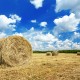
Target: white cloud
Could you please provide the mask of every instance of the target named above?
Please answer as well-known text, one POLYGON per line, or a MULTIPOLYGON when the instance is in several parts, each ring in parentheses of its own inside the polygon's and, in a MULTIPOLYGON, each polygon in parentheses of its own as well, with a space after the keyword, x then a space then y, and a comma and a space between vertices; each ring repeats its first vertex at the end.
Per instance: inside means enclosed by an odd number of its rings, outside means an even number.
POLYGON ((80 49, 80 43, 76 43, 78 42, 74 43, 73 44, 72 48, 75 49, 80 49))
MULTIPOLYGON (((19 36, 22 36, 25 37, 31 44, 33 48, 33 50, 46 50, 46 49, 50 49, 51 48, 52 49, 51 46, 53 46, 53 45, 51 45, 53 42, 57 41, 57 38, 53 35, 51 33, 46 33, 45 35, 42 31, 38 31, 34 29, 34 27, 32 27, 31 29, 23 33, 16 33, 12 35, 19 35, 19 36), (48 45, 49 45, 49 46, 48 45), (50 48, 49 47, 50 47, 50 48)), ((53 48, 54 48, 54 47, 53 48)))
POLYGON ((21 17, 17 16, 19 15, 14 14, 9 16, 11 17, 11 20, 12 18, 15 22, 20 21, 21 21, 21 17))
POLYGON ((56 0, 56 7, 55 11, 58 12, 62 11, 63 10, 71 10, 71 12, 75 13, 77 18, 79 17, 80 19, 80 0, 73 0, 75 1, 71 0, 56 0))
POLYGON ((31 20, 32 23, 36 23, 38 21, 34 20, 31 20))
POLYGON ((38 31, 34 29, 34 27, 31 28, 31 29, 23 33, 14 33, 20 35, 24 37, 31 43, 33 50, 53 50, 66 49, 80 49, 80 43, 74 42, 71 40, 67 39, 63 41, 64 40, 60 40, 52 34, 50 33, 46 33, 45 35, 42 31, 38 31))
POLYGON ((74 42, 71 40, 67 39, 63 41, 62 40, 58 40, 56 43, 56 49, 61 50, 65 50, 76 49, 80 49, 80 43, 74 42))
POLYGON ((21 19, 18 15, 14 14, 15 15, 10 15, 10 17, 4 16, 6 15, 0 15, 0 31, 2 31, 9 30, 14 31, 16 26, 17 21, 20 21, 21 19))
POLYGON ((57 38, 51 34, 50 33, 44 34, 42 33, 40 33, 34 37, 35 40, 45 42, 53 42, 57 41, 57 38))
POLYGON ((45 27, 47 26, 47 22, 42 22, 41 21, 40 26, 45 27))
POLYGON ((43 6, 43 1, 45 0, 30 0, 30 3, 34 5, 36 9, 37 9, 43 6))
POLYGON ((56 42, 56 46, 58 50, 60 49, 64 49, 62 50, 66 49, 69 50, 67 49, 72 49, 72 46, 73 42, 67 39, 63 41, 61 40, 59 40, 56 42))
POLYGON ((34 31, 34 27, 30 27, 32 28, 28 31, 32 31, 33 32, 34 31))
POLYGON ((0 32, 0 38, 3 38, 7 36, 7 34, 3 32, 0 32))
POLYGON ((74 32, 74 37, 76 38, 80 38, 80 33, 78 32, 74 32))
POLYGON ((72 41, 76 39, 80 39, 80 33, 78 32, 74 32, 74 33, 71 38, 72 41))
POLYGON ((77 30, 78 28, 79 22, 80 24, 80 19, 78 19, 76 18, 74 13, 72 13, 68 16, 66 15, 61 18, 55 19, 54 22, 56 25, 54 29, 54 34, 57 35, 58 33, 67 32, 72 32, 77 30))
POLYGON ((21 33, 16 33, 18 32, 14 33, 13 35, 22 36, 23 38, 23 34, 21 33))
POLYGON ((49 44, 47 45, 46 46, 46 50, 57 50, 57 49, 54 45, 50 44, 49 44))

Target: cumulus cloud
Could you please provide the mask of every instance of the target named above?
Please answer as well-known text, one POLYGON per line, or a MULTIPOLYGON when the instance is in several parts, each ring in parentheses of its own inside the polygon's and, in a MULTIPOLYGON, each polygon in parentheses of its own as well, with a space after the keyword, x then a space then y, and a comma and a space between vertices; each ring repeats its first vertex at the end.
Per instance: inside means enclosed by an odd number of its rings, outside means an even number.
POLYGON ((47 26, 47 22, 42 22, 41 21, 40 26, 45 27, 47 26))
POLYGON ((61 49, 63 50, 65 49, 69 50, 67 49, 72 49, 72 44, 74 43, 70 40, 67 39, 63 41, 62 40, 58 40, 56 43, 56 46, 58 50, 62 50, 61 49))
POLYGON ((20 21, 21 19, 18 15, 14 14, 15 15, 10 15, 10 17, 8 17, 4 15, 0 15, 0 31, 11 30, 11 31, 15 31, 15 29, 17 21, 20 21))
POLYGON ((80 38, 80 33, 78 32, 74 32, 74 37, 76 38, 80 38))
POLYGON ((49 33, 46 34, 40 33, 34 37, 35 40, 45 42, 53 42, 57 41, 57 38, 53 35, 49 33))
POLYGON ((18 33, 16 32, 12 35, 22 36, 23 38, 23 34, 22 33, 18 33))
POLYGON ((45 0, 30 0, 30 3, 34 5, 36 9, 37 9, 43 6, 43 1, 45 0))
POLYGON ((60 33, 65 32, 72 32, 78 30, 78 26, 80 22, 80 19, 78 19, 76 18, 74 13, 72 13, 68 16, 66 15, 61 18, 55 19, 54 22, 56 25, 54 29, 54 34, 57 35, 60 33))
POLYGON ((36 23, 38 21, 34 20, 31 20, 32 23, 36 23))
POLYGON ((20 21, 21 21, 21 17, 17 16, 19 15, 14 14, 9 16, 11 17, 11 20, 12 18, 15 22, 20 21))
POLYGON ((76 49, 80 49, 80 43, 74 42, 68 39, 67 39, 63 41, 61 40, 60 40, 56 42, 56 46, 58 50, 61 49, 59 50, 64 50, 67 49, 65 50, 76 49))
POLYGON ((46 49, 50 49, 51 50, 51 49, 54 49, 54 46, 50 44, 54 43, 55 41, 57 41, 57 38, 53 35, 51 33, 47 33, 45 34, 42 31, 38 31, 34 29, 34 27, 31 28, 30 30, 27 30, 26 32, 23 32, 23 33, 16 33, 12 35, 19 35, 19 36, 22 36, 25 37, 31 43, 33 50, 46 50, 46 49), (53 46, 53 47, 52 46, 53 46), (51 47, 52 47, 52 48, 51 47))
POLYGON ((80 0, 73 0, 75 1, 71 0, 56 0, 56 7, 55 11, 58 12, 62 11, 63 10, 71 10, 71 12, 75 13, 77 18, 79 17, 80 19, 80 11, 79 13, 80 9, 80 0))
POLYGON ((74 43, 73 44, 72 49, 80 49, 80 43, 76 43, 78 42, 74 43))
POLYGON ((7 34, 3 32, 0 32, 0 38, 8 37, 7 36, 7 34))
POLYGON ((78 32, 74 32, 71 38, 72 41, 76 39, 80 39, 80 33, 78 32))
POLYGON ((71 40, 70 39, 62 40, 59 39, 52 34, 50 33, 46 33, 46 34, 41 31, 38 31, 34 29, 34 27, 31 28, 31 29, 23 33, 14 33, 16 34, 24 37, 31 43, 33 50, 54 50, 67 49, 77 49, 78 48, 79 50, 80 46, 80 43, 74 42, 71 40))

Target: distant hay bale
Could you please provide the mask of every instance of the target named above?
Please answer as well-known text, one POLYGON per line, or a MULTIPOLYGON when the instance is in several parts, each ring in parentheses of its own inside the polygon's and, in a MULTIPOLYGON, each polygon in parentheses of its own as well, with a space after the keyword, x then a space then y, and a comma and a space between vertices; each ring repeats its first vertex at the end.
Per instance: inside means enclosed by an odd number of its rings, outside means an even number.
POLYGON ((50 56, 51 54, 51 52, 47 52, 46 55, 46 56, 50 56))
POLYGON ((76 52, 78 53, 76 54, 80 56, 80 52, 76 52))
POLYGON ((58 52, 57 51, 53 51, 52 54, 52 56, 57 56, 58 54, 58 52))
POLYGON ((27 63, 31 56, 32 52, 32 48, 30 44, 27 40, 20 36, 10 36, 10 37, 2 39, 1 41, 0 39, 0 63, 4 63, 10 66, 17 66, 22 65, 27 63))

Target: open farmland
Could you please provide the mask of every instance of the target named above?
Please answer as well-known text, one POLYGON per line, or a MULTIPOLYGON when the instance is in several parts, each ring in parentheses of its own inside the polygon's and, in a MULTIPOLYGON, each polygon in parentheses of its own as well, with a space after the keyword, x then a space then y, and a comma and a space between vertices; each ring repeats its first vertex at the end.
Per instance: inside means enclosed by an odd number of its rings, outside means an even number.
POLYGON ((6 65, 1 65, 0 68, 0 80, 80 80, 80 56, 78 56, 75 54, 67 54, 61 53, 57 56, 46 56, 46 54, 38 53, 40 54, 35 53, 37 54, 34 53, 32 56, 32 58, 27 65, 25 65, 18 67, 13 67, 13 68, 5 66, 6 65))

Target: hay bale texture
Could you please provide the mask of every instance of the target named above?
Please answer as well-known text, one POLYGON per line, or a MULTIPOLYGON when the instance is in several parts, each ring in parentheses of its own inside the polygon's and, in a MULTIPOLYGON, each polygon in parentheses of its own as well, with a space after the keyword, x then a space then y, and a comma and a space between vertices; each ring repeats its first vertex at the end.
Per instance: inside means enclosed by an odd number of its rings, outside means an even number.
POLYGON ((32 52, 32 48, 30 44, 27 40, 20 36, 11 36, 7 38, 5 38, 0 40, 0 63, 3 64, 4 63, 10 66, 17 66, 21 65, 26 64, 31 57, 32 52))
POLYGON ((57 51, 53 51, 52 54, 52 56, 57 56, 58 54, 58 52, 57 51))
POLYGON ((51 56, 51 52, 47 52, 46 55, 47 56, 51 56))
POLYGON ((80 56, 80 52, 77 52, 77 55, 80 56))

